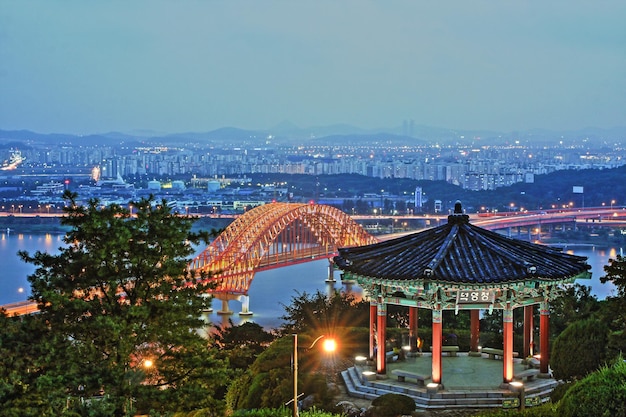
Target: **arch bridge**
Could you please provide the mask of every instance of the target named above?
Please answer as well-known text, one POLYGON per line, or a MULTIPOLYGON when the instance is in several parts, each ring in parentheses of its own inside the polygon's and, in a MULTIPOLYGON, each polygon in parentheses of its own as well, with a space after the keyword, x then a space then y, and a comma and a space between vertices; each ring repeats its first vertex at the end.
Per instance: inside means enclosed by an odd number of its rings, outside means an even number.
POLYGON ((216 285, 210 292, 224 304, 221 313, 230 313, 227 303, 228 299, 240 299, 243 305, 241 314, 249 314, 247 293, 256 272, 324 258, 332 258, 340 247, 360 246, 376 243, 378 240, 367 232, 346 214, 336 208, 325 205, 297 203, 270 203, 255 208, 238 217, 202 252, 188 266, 196 278, 216 285))

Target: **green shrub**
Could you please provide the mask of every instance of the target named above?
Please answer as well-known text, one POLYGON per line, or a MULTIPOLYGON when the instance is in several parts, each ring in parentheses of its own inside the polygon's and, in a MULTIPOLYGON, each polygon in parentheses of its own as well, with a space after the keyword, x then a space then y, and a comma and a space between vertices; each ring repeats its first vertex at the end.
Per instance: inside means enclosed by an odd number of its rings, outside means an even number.
POLYGON ((217 411, 206 408, 194 411, 189 413, 187 417, 219 417, 221 414, 217 411))
MULTIPOLYGON (((281 407, 279 408, 268 408, 245 410, 239 410, 233 413, 231 417, 292 417, 292 408, 281 407)), ((326 412, 315 409, 300 411, 299 414, 302 417, 339 417, 340 415, 326 412)))
POLYGON ((477 414, 473 414, 472 417, 561 417, 557 412, 556 405, 552 403, 546 403, 539 406, 527 408, 523 411, 516 410, 500 409, 486 411, 482 411, 477 414))
POLYGON ((389 393, 391 394, 385 394, 376 398, 372 402, 373 410, 373 415, 376 417, 393 417, 401 415, 410 415, 416 408, 414 400, 406 395, 389 393))
POLYGON ((550 397, 551 401, 556 404, 557 403, 562 399, 565 394, 575 383, 573 382, 566 382, 561 384, 560 384, 551 392, 550 397))
POLYGON ((480 342, 481 346, 486 347, 501 348, 503 345, 503 338, 502 333, 498 333, 486 331, 480 331, 480 342))
POLYGON ((607 348, 608 354, 610 359, 617 357, 622 352, 626 352, 626 330, 622 329, 621 330, 609 332, 608 339, 608 344, 607 348))
POLYGON ((292 409, 284 407, 279 408, 264 408, 260 409, 240 410, 235 411, 230 417, 290 417, 292 414, 292 409))
POLYGON ((559 415, 565 417, 585 417, 589 416, 608 417, 626 417, 626 362, 620 357, 613 366, 605 366, 597 371, 590 374, 570 388, 558 404, 559 415))
POLYGON ((573 322, 557 337, 553 345, 550 363, 555 378, 569 381, 583 378, 603 365, 606 359, 606 350, 608 335, 608 328, 604 322, 591 318, 585 320, 573 322))
POLYGON ((444 329, 444 335, 455 334, 456 336, 456 343, 453 338, 450 340, 450 344, 454 344, 459 345, 460 351, 467 352, 470 350, 470 343, 471 333, 469 329, 444 329))

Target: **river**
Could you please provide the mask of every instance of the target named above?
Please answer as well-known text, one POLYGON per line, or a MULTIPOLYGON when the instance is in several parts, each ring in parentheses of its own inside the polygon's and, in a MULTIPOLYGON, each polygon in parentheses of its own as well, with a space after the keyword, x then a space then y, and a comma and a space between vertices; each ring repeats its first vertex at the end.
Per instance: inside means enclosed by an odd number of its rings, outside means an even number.
MULTIPOLYGON (((242 310, 239 301, 230 301, 229 306, 235 313, 230 316, 218 315, 216 311, 221 309, 221 302, 214 300, 213 305, 214 311, 207 314, 210 321, 216 324, 227 324, 229 317, 236 325, 246 320, 253 321, 266 328, 278 327, 281 323, 280 317, 285 313, 283 306, 291 303, 292 298, 303 292, 310 294, 320 291, 325 292, 329 291, 329 286, 326 282, 328 275, 328 260, 321 260, 257 273, 249 291, 249 308, 254 314, 250 317, 242 318, 237 313, 242 310)), ((25 250, 32 254, 38 250, 56 254, 59 247, 64 246, 63 235, 41 234, 22 234, 1 232, 0 237, 0 265, 3 273, 0 277, 0 305, 26 300, 30 294, 30 287, 26 276, 34 272, 34 266, 23 262, 17 255, 18 250, 25 250)), ((591 292, 599 299, 603 299, 615 292, 612 285, 600 283, 599 278, 604 275, 603 267, 608 263, 608 258, 613 258, 621 252, 621 248, 601 248, 589 246, 577 246, 573 245, 564 250, 569 253, 588 257, 588 262, 591 266, 592 279, 576 281, 592 288, 591 292)), ((336 270, 334 288, 341 288, 343 284, 338 280, 339 274, 336 270)), ((353 291, 360 292, 359 287, 354 287, 353 291)))

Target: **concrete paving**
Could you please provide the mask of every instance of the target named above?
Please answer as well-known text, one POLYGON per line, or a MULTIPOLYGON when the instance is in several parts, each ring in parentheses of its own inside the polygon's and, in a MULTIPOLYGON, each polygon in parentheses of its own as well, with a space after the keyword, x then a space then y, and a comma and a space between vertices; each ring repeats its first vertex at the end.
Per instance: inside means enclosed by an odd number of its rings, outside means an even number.
MULTIPOLYGON (((498 389, 503 380, 503 360, 488 359, 485 354, 481 357, 472 357, 465 353, 458 353, 456 357, 442 356, 442 383, 446 389, 478 390, 498 389)), ((394 369, 403 369, 423 375, 430 375, 432 371, 432 354, 424 353, 422 357, 408 357, 404 360, 387 363, 387 371, 389 379, 398 379, 390 373, 394 369)), ((527 369, 520 359, 514 359, 514 374, 527 369)))

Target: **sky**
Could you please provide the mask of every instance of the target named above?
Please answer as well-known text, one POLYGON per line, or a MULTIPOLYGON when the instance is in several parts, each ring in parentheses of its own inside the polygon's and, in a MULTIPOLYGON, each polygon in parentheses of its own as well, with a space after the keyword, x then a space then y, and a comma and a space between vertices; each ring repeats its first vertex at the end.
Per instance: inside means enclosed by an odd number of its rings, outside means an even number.
POLYGON ((249 129, 269 129, 286 121, 303 128, 347 123, 367 130, 401 126, 404 120, 413 120, 415 124, 456 129, 485 129, 506 132, 537 128, 569 131, 587 127, 609 128, 626 125, 626 0, 545 0, 509 1, 485 0, 299 0, 178 0, 104 0, 0 0, 0 129, 79 134, 148 130, 161 133, 202 132, 228 126, 249 129))

